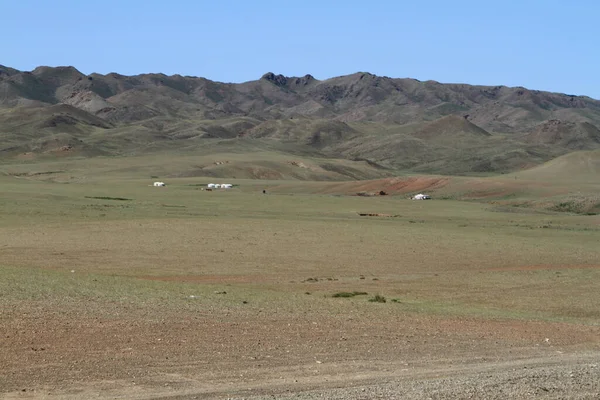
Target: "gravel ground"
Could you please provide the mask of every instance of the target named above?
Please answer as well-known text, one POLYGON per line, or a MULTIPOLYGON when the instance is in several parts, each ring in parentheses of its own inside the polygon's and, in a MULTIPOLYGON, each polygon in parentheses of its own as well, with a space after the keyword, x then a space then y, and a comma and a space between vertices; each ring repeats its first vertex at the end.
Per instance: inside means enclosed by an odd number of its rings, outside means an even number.
POLYGON ((310 391, 290 394, 240 397, 234 399, 258 400, 263 399, 342 399, 346 400, 373 399, 491 399, 600 399, 600 358, 598 363, 591 362, 579 364, 527 366, 514 367, 507 370, 494 371, 490 366, 481 372, 472 371, 458 374, 450 372, 452 376, 409 379, 363 386, 310 391))

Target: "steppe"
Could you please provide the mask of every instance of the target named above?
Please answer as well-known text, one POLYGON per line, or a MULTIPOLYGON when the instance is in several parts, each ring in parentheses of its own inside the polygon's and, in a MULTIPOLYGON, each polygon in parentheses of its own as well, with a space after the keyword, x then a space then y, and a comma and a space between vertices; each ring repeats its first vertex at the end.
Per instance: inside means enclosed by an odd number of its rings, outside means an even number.
POLYGON ((265 73, 259 80, 235 84, 179 75, 84 74, 73 67, 40 67, 28 72, 0 66, 0 397, 8 399, 192 399, 196 398, 375 399, 599 399, 600 391, 600 101, 588 97, 501 86, 475 86, 383 77, 363 72, 322 80, 265 73), (232 189, 206 191, 208 183, 232 183, 232 189), (430 194, 432 201, 409 200, 416 193, 430 194))
POLYGON ((353 182, 235 179, 231 190, 204 191, 205 184, 226 179, 188 177, 167 179, 167 187, 154 187, 145 165, 170 165, 160 158, 86 159, 40 163, 18 163, 2 165, 0 320, 0 386, 3 398, 131 398, 135 399, 242 398, 567 398, 597 398, 599 394, 600 319, 598 281, 600 277, 600 218, 589 204, 598 188, 583 171, 593 175, 595 152, 575 153, 532 170, 494 177, 435 177, 418 175, 353 182), (566 162, 576 166, 585 184, 547 171, 566 162), (432 201, 411 201, 408 196, 423 189, 434 196, 432 201), (577 195, 587 200, 586 212, 577 212, 577 195), (377 193, 381 188, 389 195, 357 196, 358 192, 377 193))

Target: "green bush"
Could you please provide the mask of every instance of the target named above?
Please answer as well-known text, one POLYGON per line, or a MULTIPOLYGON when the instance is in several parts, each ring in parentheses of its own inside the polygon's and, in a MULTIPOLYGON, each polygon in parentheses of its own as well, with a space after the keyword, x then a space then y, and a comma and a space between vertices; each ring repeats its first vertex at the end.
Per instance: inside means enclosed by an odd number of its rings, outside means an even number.
POLYGON ((337 298, 348 298, 361 295, 365 295, 369 294, 366 292, 362 292, 354 291, 352 292, 339 292, 332 295, 332 297, 337 298))
POLYGON ((126 201, 130 201, 133 199, 117 197, 98 196, 85 196, 85 198, 95 199, 106 200, 111 200, 126 201))
POLYGON ((378 294, 373 297, 374 298, 369 299, 369 302, 386 303, 386 299, 385 297, 378 294))

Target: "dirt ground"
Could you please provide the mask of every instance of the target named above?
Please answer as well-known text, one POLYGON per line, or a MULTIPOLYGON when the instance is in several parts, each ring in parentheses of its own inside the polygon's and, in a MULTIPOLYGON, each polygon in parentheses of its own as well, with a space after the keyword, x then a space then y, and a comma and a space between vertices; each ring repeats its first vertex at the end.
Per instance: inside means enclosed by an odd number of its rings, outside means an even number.
MULTIPOLYGON (((345 314, 328 315, 326 310, 316 308, 307 313, 281 313, 246 304, 247 308, 198 312, 157 312, 114 305, 112 309, 103 308, 102 314, 78 311, 84 304, 68 309, 40 306, 36 309, 24 304, 3 314, 1 353, 3 374, 0 382, 5 398, 156 398, 222 398, 270 395, 281 396, 310 391, 328 399, 340 388, 366 387, 369 393, 385 388, 386 396, 374 398, 394 398, 410 388, 414 398, 426 398, 418 395, 419 388, 443 392, 450 387, 454 394, 479 393, 493 394, 491 390, 497 384, 527 392, 504 392, 512 397, 523 394, 551 394, 566 398, 581 398, 582 394, 598 395, 598 371, 593 366, 599 361, 600 329, 561 323, 525 322, 406 315, 402 314, 374 320, 366 310, 345 314), (592 375, 583 375, 584 383, 565 389, 567 382, 550 380, 552 391, 543 392, 539 369, 558 375, 565 369, 582 370, 592 375), (520 383, 512 387, 509 378, 520 383)), ((359 391, 355 398, 372 398, 359 391)), ((337 393, 337 398, 348 398, 337 393)))
POLYGON ((598 310, 598 233, 595 220, 572 216, 504 215, 473 204, 405 201, 390 199, 274 196, 270 198, 240 194, 219 194, 199 203, 197 191, 161 192, 162 199, 144 198, 141 192, 117 194, 137 199, 125 208, 89 206, 93 201, 76 192, 63 192, 64 197, 17 205, 0 226, 0 397, 8 399, 201 399, 205 398, 362 399, 526 398, 579 399, 600 397, 600 316, 598 310), (400 214, 400 218, 378 219, 359 217, 355 210, 366 206, 400 214), (348 298, 333 296, 336 292, 367 292, 348 298), (386 303, 369 302, 376 293, 386 297, 386 303), (161 204, 178 204, 164 215, 161 204))

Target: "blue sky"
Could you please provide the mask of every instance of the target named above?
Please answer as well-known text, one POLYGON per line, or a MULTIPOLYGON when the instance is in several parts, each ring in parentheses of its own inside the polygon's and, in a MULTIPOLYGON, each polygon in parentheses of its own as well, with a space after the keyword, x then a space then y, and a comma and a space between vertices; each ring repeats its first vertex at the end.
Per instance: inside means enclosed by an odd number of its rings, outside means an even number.
POLYGON ((100 1, 44 0, 4 0, 0 6, 0 64, 28 71, 39 65, 72 65, 85 73, 117 72, 128 75, 150 72, 199 76, 218 81, 237 82, 253 80, 270 71, 290 76, 312 75, 319 79, 363 71, 385 76, 477 84, 517 86, 589 96, 600 99, 600 23, 600 2, 596 0, 486 0, 344 1, 330 0, 293 2, 264 0, 233 1, 173 0, 169 1, 107 0, 100 1))

